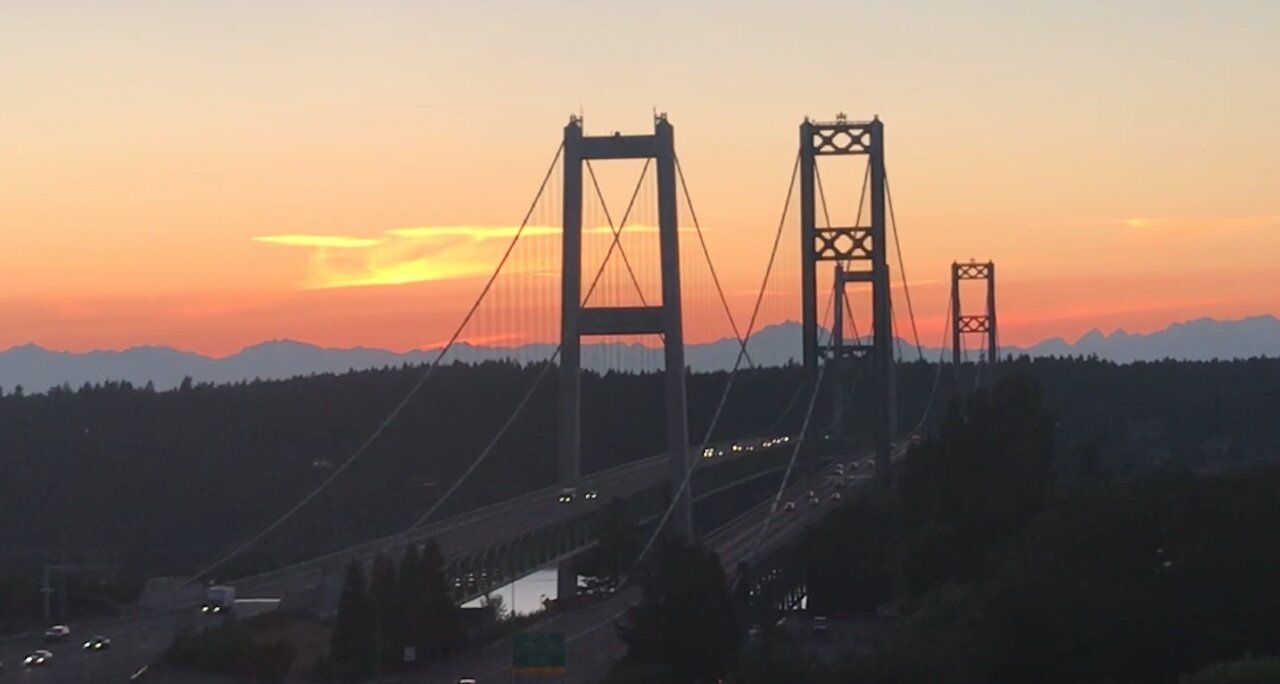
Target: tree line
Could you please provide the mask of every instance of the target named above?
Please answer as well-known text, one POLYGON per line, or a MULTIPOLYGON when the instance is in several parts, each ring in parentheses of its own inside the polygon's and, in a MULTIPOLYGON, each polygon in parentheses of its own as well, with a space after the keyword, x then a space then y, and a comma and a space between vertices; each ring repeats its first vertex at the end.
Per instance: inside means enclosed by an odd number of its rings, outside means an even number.
POLYGON ((421 550, 411 545, 396 564, 386 553, 375 556, 367 577, 363 565, 354 561, 347 567, 332 634, 328 663, 331 673, 347 680, 378 673, 417 668, 454 653, 465 641, 466 637, 459 608, 453 604, 440 550, 434 542, 428 542, 421 550))
MULTIPOLYGON (((1280 593, 1273 576, 1280 563, 1280 463, 1247 461, 1213 468, 1187 461, 1163 461, 1130 471, 1131 459, 1092 461, 1079 451, 1101 451, 1065 432, 1034 364, 1025 364, 947 403, 933 432, 909 452, 890 488, 842 504, 807 533, 800 544, 809 614, 854 618, 875 626, 869 638, 833 661, 812 661, 806 633, 776 629, 745 592, 728 593, 718 561, 704 550, 670 549, 643 574, 644 600, 618 627, 628 650, 608 684, 693 683, 763 684, 784 681, 874 684, 1043 682, 1053 684, 1260 683, 1274 681, 1280 670, 1280 593)), ((1233 422, 1234 429, 1260 436, 1273 428, 1233 422)), ((1107 448, 1120 454, 1127 444, 1117 441, 1107 448)), ((1070 366, 1055 361, 1052 374, 1070 366)), ((1183 434, 1205 434, 1207 426, 1183 434)))
MULTIPOLYGON (((403 367, 217 386, 189 383, 169 392, 115 382, 25 395, 14 390, 0 396, 0 495, 8 514, 0 518, 0 538, 5 539, 0 612, 26 612, 40 605, 32 580, 49 560, 118 559, 135 588, 144 576, 190 573, 280 515, 350 456, 421 376, 422 367, 403 367)), ((1053 433, 1062 455, 1052 463, 1057 477, 1123 480, 1162 464, 1202 470, 1271 459, 1280 454, 1280 423, 1273 410, 1280 402, 1280 361, 1114 364, 1094 359, 1012 359, 1001 372, 1027 372, 1038 380, 1043 406, 1054 415, 1053 433)), ((494 362, 440 367, 392 424, 323 496, 220 574, 230 578, 399 531, 426 510, 477 456, 542 369, 494 362)), ((584 376, 583 436, 585 468, 589 473, 665 449, 662 376, 590 372, 584 376)), ((444 516, 555 483, 556 386, 547 379, 491 456, 438 514, 444 516)), ((789 432, 798 428, 805 402, 793 400, 806 384, 802 368, 743 370, 726 405, 716 437, 789 432)), ((898 400, 904 428, 925 410, 938 366, 918 361, 898 365, 898 400)), ((691 442, 701 440, 728 376, 714 372, 689 376, 691 442)), ((972 388, 975 366, 942 368, 939 397, 972 388)), ((855 410, 866 383, 854 390, 850 433, 869 434, 868 412, 855 410)), ((925 428, 937 428, 946 420, 945 401, 936 400, 925 428)), ((819 401, 816 426, 830 423, 829 402, 819 401)))

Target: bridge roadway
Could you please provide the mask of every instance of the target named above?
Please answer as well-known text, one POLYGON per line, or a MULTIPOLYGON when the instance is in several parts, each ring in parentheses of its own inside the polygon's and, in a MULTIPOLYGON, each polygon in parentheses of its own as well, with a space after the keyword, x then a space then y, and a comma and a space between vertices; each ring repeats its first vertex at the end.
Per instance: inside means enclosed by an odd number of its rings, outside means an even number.
MULTIPOLYGON (((761 523, 770 515, 772 499, 758 505, 705 538, 704 542, 718 553, 727 572, 732 573, 740 562, 767 556, 777 546, 791 542, 794 536, 827 514, 833 505, 830 496, 834 489, 825 473, 818 473, 787 488, 782 501, 796 501, 796 511, 788 513, 779 508, 757 550, 761 523), (813 506, 803 499, 809 489, 820 496, 820 505, 813 506)), ((615 660, 622 655, 623 646, 617 636, 615 624, 639 598, 639 588, 632 587, 598 603, 587 604, 561 614, 550 616, 531 627, 530 631, 564 632, 567 636, 569 673, 559 682, 570 684, 598 681, 604 677, 615 660)), ((460 678, 472 677, 480 684, 506 684, 511 681, 510 662, 513 640, 508 636, 491 643, 481 650, 418 672, 383 678, 385 682, 436 684, 453 684, 460 678)), ((853 480, 845 494, 851 495, 870 484, 872 477, 853 480)), ((870 461, 870 457, 863 456, 853 460, 870 461)))
MULTIPOLYGON (((262 595, 277 596, 313 586, 318 579, 329 573, 341 573, 352 558, 368 558, 382 550, 433 540, 439 545, 446 561, 500 545, 528 534, 589 513, 605 505, 613 498, 626 498, 662 483, 670 473, 667 454, 660 454, 582 477, 576 487, 577 495, 571 504, 559 503, 559 494, 564 487, 557 484, 421 527, 408 536, 398 535, 387 537, 281 569, 232 581, 241 596, 262 595), (598 498, 588 501, 582 496, 588 491, 595 491, 598 498)), ((695 458, 695 468, 746 457, 767 449, 758 446, 768 438, 722 442, 713 446, 719 455, 709 459, 695 458), (734 451, 731 444, 752 445, 752 450, 734 451)))
MULTIPOLYGON (((240 597, 270 596, 283 598, 293 592, 311 591, 327 573, 342 572, 350 558, 366 558, 391 545, 435 539, 448 559, 509 540, 602 506, 612 497, 626 497, 661 483, 668 475, 669 460, 664 453, 583 477, 577 486, 579 496, 571 505, 558 502, 559 484, 426 525, 411 536, 391 536, 282 569, 231 581, 240 597), (590 489, 599 492, 595 501, 583 501, 581 495, 590 489)), ((154 661, 180 627, 197 627, 203 619, 196 609, 202 597, 185 597, 170 609, 146 611, 121 620, 99 620, 71 625, 74 633, 65 644, 43 645, 39 629, 32 635, 0 641, 0 682, 25 681, 46 683, 116 681, 127 681, 130 675, 154 661), (21 660, 38 648, 47 648, 55 654, 52 665, 25 671, 21 660), (83 639, 100 633, 112 638, 112 650, 101 653, 85 653, 80 648, 83 639)), ((711 459, 697 458, 697 466, 710 465, 761 451, 764 437, 716 444, 717 456, 711 459), (753 445, 752 450, 733 451, 731 444, 753 445)))

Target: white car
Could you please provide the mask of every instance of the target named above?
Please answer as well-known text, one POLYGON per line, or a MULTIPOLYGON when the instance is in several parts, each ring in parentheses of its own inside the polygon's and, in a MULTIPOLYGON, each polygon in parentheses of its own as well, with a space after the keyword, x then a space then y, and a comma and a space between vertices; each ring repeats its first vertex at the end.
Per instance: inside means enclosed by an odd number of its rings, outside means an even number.
POLYGON ((97 635, 82 644, 82 649, 86 651, 94 652, 98 651, 109 650, 111 646, 111 640, 107 637, 101 635, 97 635))
POLYGON ((795 502, 787 502, 784 506, 784 512, 788 512, 788 513, 796 511, 796 506, 795 502))
POLYGON ((45 642, 59 642, 64 641, 70 636, 71 632, 70 628, 65 625, 55 625, 47 629, 44 635, 45 642))
POLYGON ((41 649, 35 651, 24 659, 23 664, 27 667, 39 667, 49 664, 53 657, 53 655, 50 651, 41 649))

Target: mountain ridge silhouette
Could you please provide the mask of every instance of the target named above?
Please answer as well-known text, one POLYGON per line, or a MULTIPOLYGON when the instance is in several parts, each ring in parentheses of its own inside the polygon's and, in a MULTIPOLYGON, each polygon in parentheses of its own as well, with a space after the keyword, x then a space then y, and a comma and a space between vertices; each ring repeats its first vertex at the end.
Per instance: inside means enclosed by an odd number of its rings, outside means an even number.
MULTIPOLYGON (((0 352, 0 388, 9 393, 20 384, 26 393, 38 393, 63 384, 76 388, 87 382, 127 381, 140 386, 150 382, 160 391, 178 387, 186 376, 196 382, 231 383, 256 379, 271 379, 432 362, 437 357, 439 348, 399 352, 369 347, 329 348, 289 339, 272 339, 250 345, 226 357, 214 357, 161 345, 142 345, 121 350, 70 352, 50 350, 30 342, 0 352)), ((1028 347, 1004 346, 1000 355, 1061 356, 1095 356, 1120 363, 1167 359, 1198 361, 1280 355, 1280 319, 1270 314, 1227 320, 1204 317, 1176 323, 1150 333, 1088 331, 1071 343, 1060 337, 1048 338, 1028 347)), ((583 344, 584 368, 637 371, 661 369, 662 350, 637 344, 583 344)), ((754 365, 775 366, 800 361, 800 325, 790 321, 765 327, 753 335, 746 350, 754 365)), ((463 342, 456 345, 445 358, 445 362, 475 363, 492 360, 512 360, 525 363, 544 362, 555 350, 554 343, 535 343, 511 347, 478 346, 463 342)), ((730 370, 740 349, 733 337, 710 342, 686 345, 686 364, 697 372, 730 370)), ((913 343, 899 339, 896 346, 903 361, 915 361, 921 356, 913 343)), ((926 360, 950 359, 949 350, 925 345, 922 351, 926 360)))

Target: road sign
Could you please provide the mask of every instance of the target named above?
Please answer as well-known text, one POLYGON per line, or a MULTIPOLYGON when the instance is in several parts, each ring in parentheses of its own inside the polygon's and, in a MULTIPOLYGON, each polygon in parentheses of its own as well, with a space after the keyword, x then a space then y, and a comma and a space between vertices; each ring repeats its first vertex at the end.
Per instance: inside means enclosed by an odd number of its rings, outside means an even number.
POLYGON ((512 666, 514 673, 528 675, 563 675, 566 671, 566 639, 563 632, 554 633, 521 633, 513 636, 513 655, 512 666))

